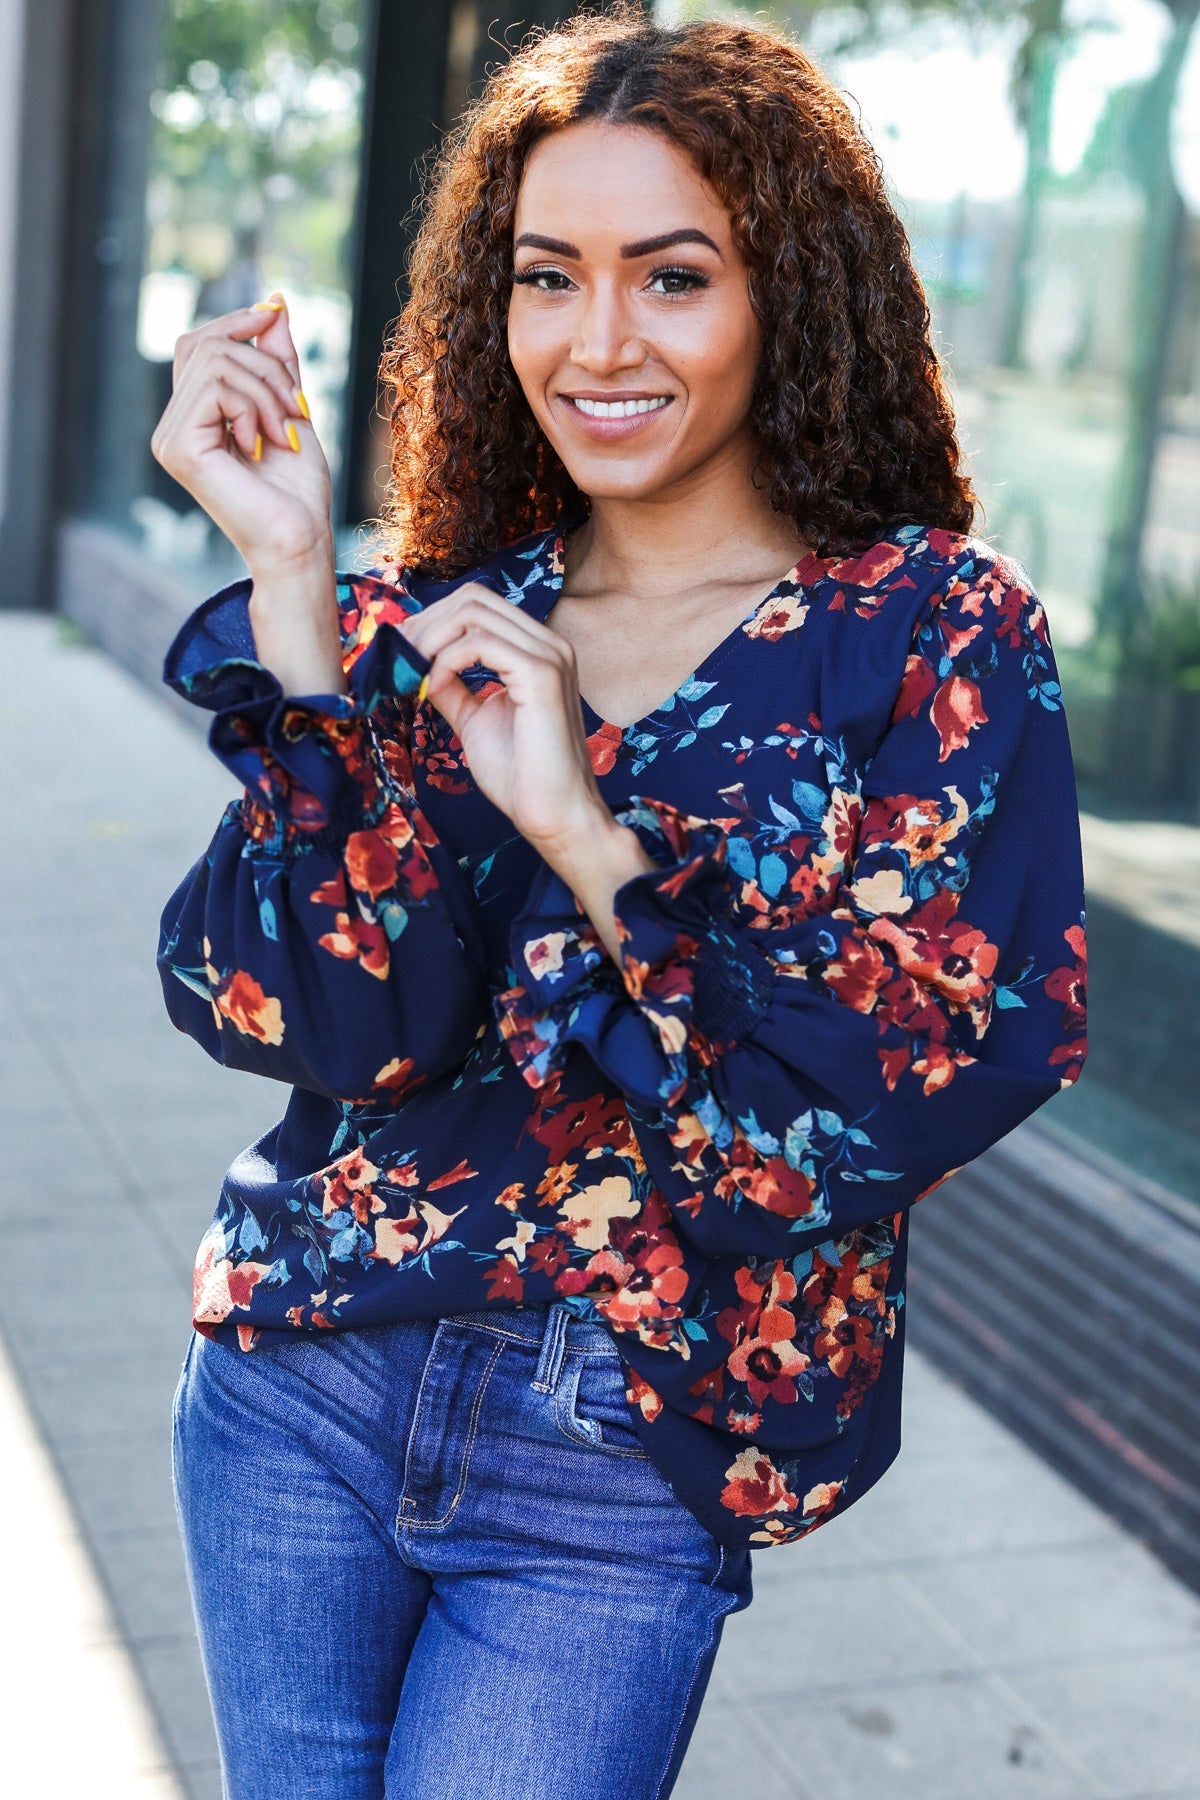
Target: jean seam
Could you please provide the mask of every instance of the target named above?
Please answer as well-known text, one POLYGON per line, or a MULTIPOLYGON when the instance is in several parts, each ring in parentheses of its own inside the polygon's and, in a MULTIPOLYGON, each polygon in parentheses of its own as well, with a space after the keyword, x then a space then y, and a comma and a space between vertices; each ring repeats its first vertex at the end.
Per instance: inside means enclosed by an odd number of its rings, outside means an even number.
POLYGON ((565 1397, 572 1411, 578 1388, 579 1379, 582 1373, 582 1364, 576 1370, 573 1384, 558 1383, 555 1393, 555 1418, 559 1429, 571 1444, 600 1451, 609 1455, 631 1458, 644 1462, 649 1462, 648 1453, 641 1447, 626 1447, 608 1442, 602 1436, 593 1438, 572 1429, 563 1420, 562 1403, 565 1397), (569 1395, 564 1395, 564 1385, 570 1385, 569 1395))
MULTIPOLYGON (((405 1519, 403 1511, 407 1498, 407 1459, 406 1468, 405 1490, 401 1497, 397 1520, 398 1526, 412 1530, 428 1530, 439 1529, 451 1521, 464 1495, 469 1475, 469 1463, 477 1435, 484 1397, 492 1374, 504 1348, 503 1344, 498 1344, 492 1351, 473 1400, 466 1441, 463 1448, 455 1493, 445 1514, 436 1520, 405 1519)), ((425 1383, 423 1378, 416 1413, 410 1435, 410 1444, 415 1444, 419 1420, 422 1415, 425 1383)), ((430 1352, 431 1360, 436 1348, 436 1337, 430 1352)))
POLYGON ((569 1316, 566 1309, 556 1303, 550 1308, 539 1351, 538 1363, 531 1386, 535 1391, 546 1394, 554 1393, 557 1388, 565 1355, 569 1316))
MULTIPOLYGON (((695 1662, 682 1707, 678 1713, 665 1760, 651 1800, 662 1800, 664 1782, 671 1769, 680 1732, 687 1717, 700 1672, 706 1662, 718 1622, 723 1620, 736 1608, 737 1594, 730 1594, 729 1605, 720 1609, 710 1617, 703 1647, 695 1662)), ((722 1544, 718 1576, 724 1564, 725 1551, 722 1544)))

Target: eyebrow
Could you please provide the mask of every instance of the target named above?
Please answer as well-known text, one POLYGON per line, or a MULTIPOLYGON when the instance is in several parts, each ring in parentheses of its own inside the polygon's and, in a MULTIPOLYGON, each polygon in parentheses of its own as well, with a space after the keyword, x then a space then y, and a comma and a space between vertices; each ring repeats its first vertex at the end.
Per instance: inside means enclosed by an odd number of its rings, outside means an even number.
MULTIPOLYGON (((620 255, 629 260, 649 255, 683 243, 698 243, 708 246, 723 260, 722 253, 713 239, 699 229, 686 227, 620 246, 620 255)), ((580 260, 583 254, 578 247, 566 241, 533 233, 525 232, 517 239, 514 248, 528 247, 559 255, 569 259, 580 260)))

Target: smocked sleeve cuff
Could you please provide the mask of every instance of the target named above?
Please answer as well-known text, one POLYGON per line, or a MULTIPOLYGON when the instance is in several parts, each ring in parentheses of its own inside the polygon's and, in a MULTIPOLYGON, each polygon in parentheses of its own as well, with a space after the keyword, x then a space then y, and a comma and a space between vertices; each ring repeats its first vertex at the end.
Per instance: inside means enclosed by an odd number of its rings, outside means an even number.
POLYGON ((250 579, 239 580, 205 601, 185 622, 166 653, 163 681, 182 697, 214 714, 208 741, 216 757, 243 782, 242 821, 250 837, 280 854, 297 851, 374 824, 397 795, 391 791, 367 722, 382 700, 403 700, 414 694, 431 664, 401 632, 403 620, 419 609, 418 603, 395 586, 367 575, 338 575, 337 596, 349 692, 285 697, 279 680, 258 661, 249 615, 250 579))
POLYGON ((772 959, 729 919, 733 897, 725 832, 720 825, 685 814, 664 801, 632 796, 632 806, 615 817, 634 831, 657 865, 625 882, 615 894, 614 908, 621 944, 620 968, 616 967, 565 881, 544 865, 510 931, 510 955, 516 981, 494 1001, 500 1030, 527 1082, 542 1087, 563 1064, 568 1044, 579 1043, 631 1098, 653 1108, 676 1105, 689 1084, 689 1052, 707 1063, 752 1031, 770 1004, 775 980, 772 959))

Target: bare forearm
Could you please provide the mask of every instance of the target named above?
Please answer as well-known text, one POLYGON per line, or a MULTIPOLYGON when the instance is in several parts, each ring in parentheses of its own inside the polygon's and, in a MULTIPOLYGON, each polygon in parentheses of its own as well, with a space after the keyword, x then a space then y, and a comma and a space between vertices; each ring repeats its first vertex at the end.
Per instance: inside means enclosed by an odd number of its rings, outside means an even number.
POLYGON ((611 820, 607 826, 603 822, 572 845, 552 850, 540 846, 542 856, 568 885, 592 923, 613 960, 620 964, 620 951, 613 901, 619 888, 636 875, 657 866, 633 830, 611 820))
POLYGON ((259 661, 277 677, 286 696, 348 692, 342 662, 333 549, 331 544, 319 553, 292 564, 277 565, 264 572, 253 571, 249 615, 259 661))

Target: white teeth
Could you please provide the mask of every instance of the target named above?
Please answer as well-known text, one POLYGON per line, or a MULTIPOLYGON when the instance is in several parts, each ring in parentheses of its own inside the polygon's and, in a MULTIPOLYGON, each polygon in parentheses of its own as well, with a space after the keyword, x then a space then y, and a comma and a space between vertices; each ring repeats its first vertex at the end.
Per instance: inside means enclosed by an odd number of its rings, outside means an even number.
POLYGON ((606 402, 580 398, 573 399, 571 403, 588 416, 604 418, 618 418, 660 409, 668 403, 668 395, 644 399, 606 402))

